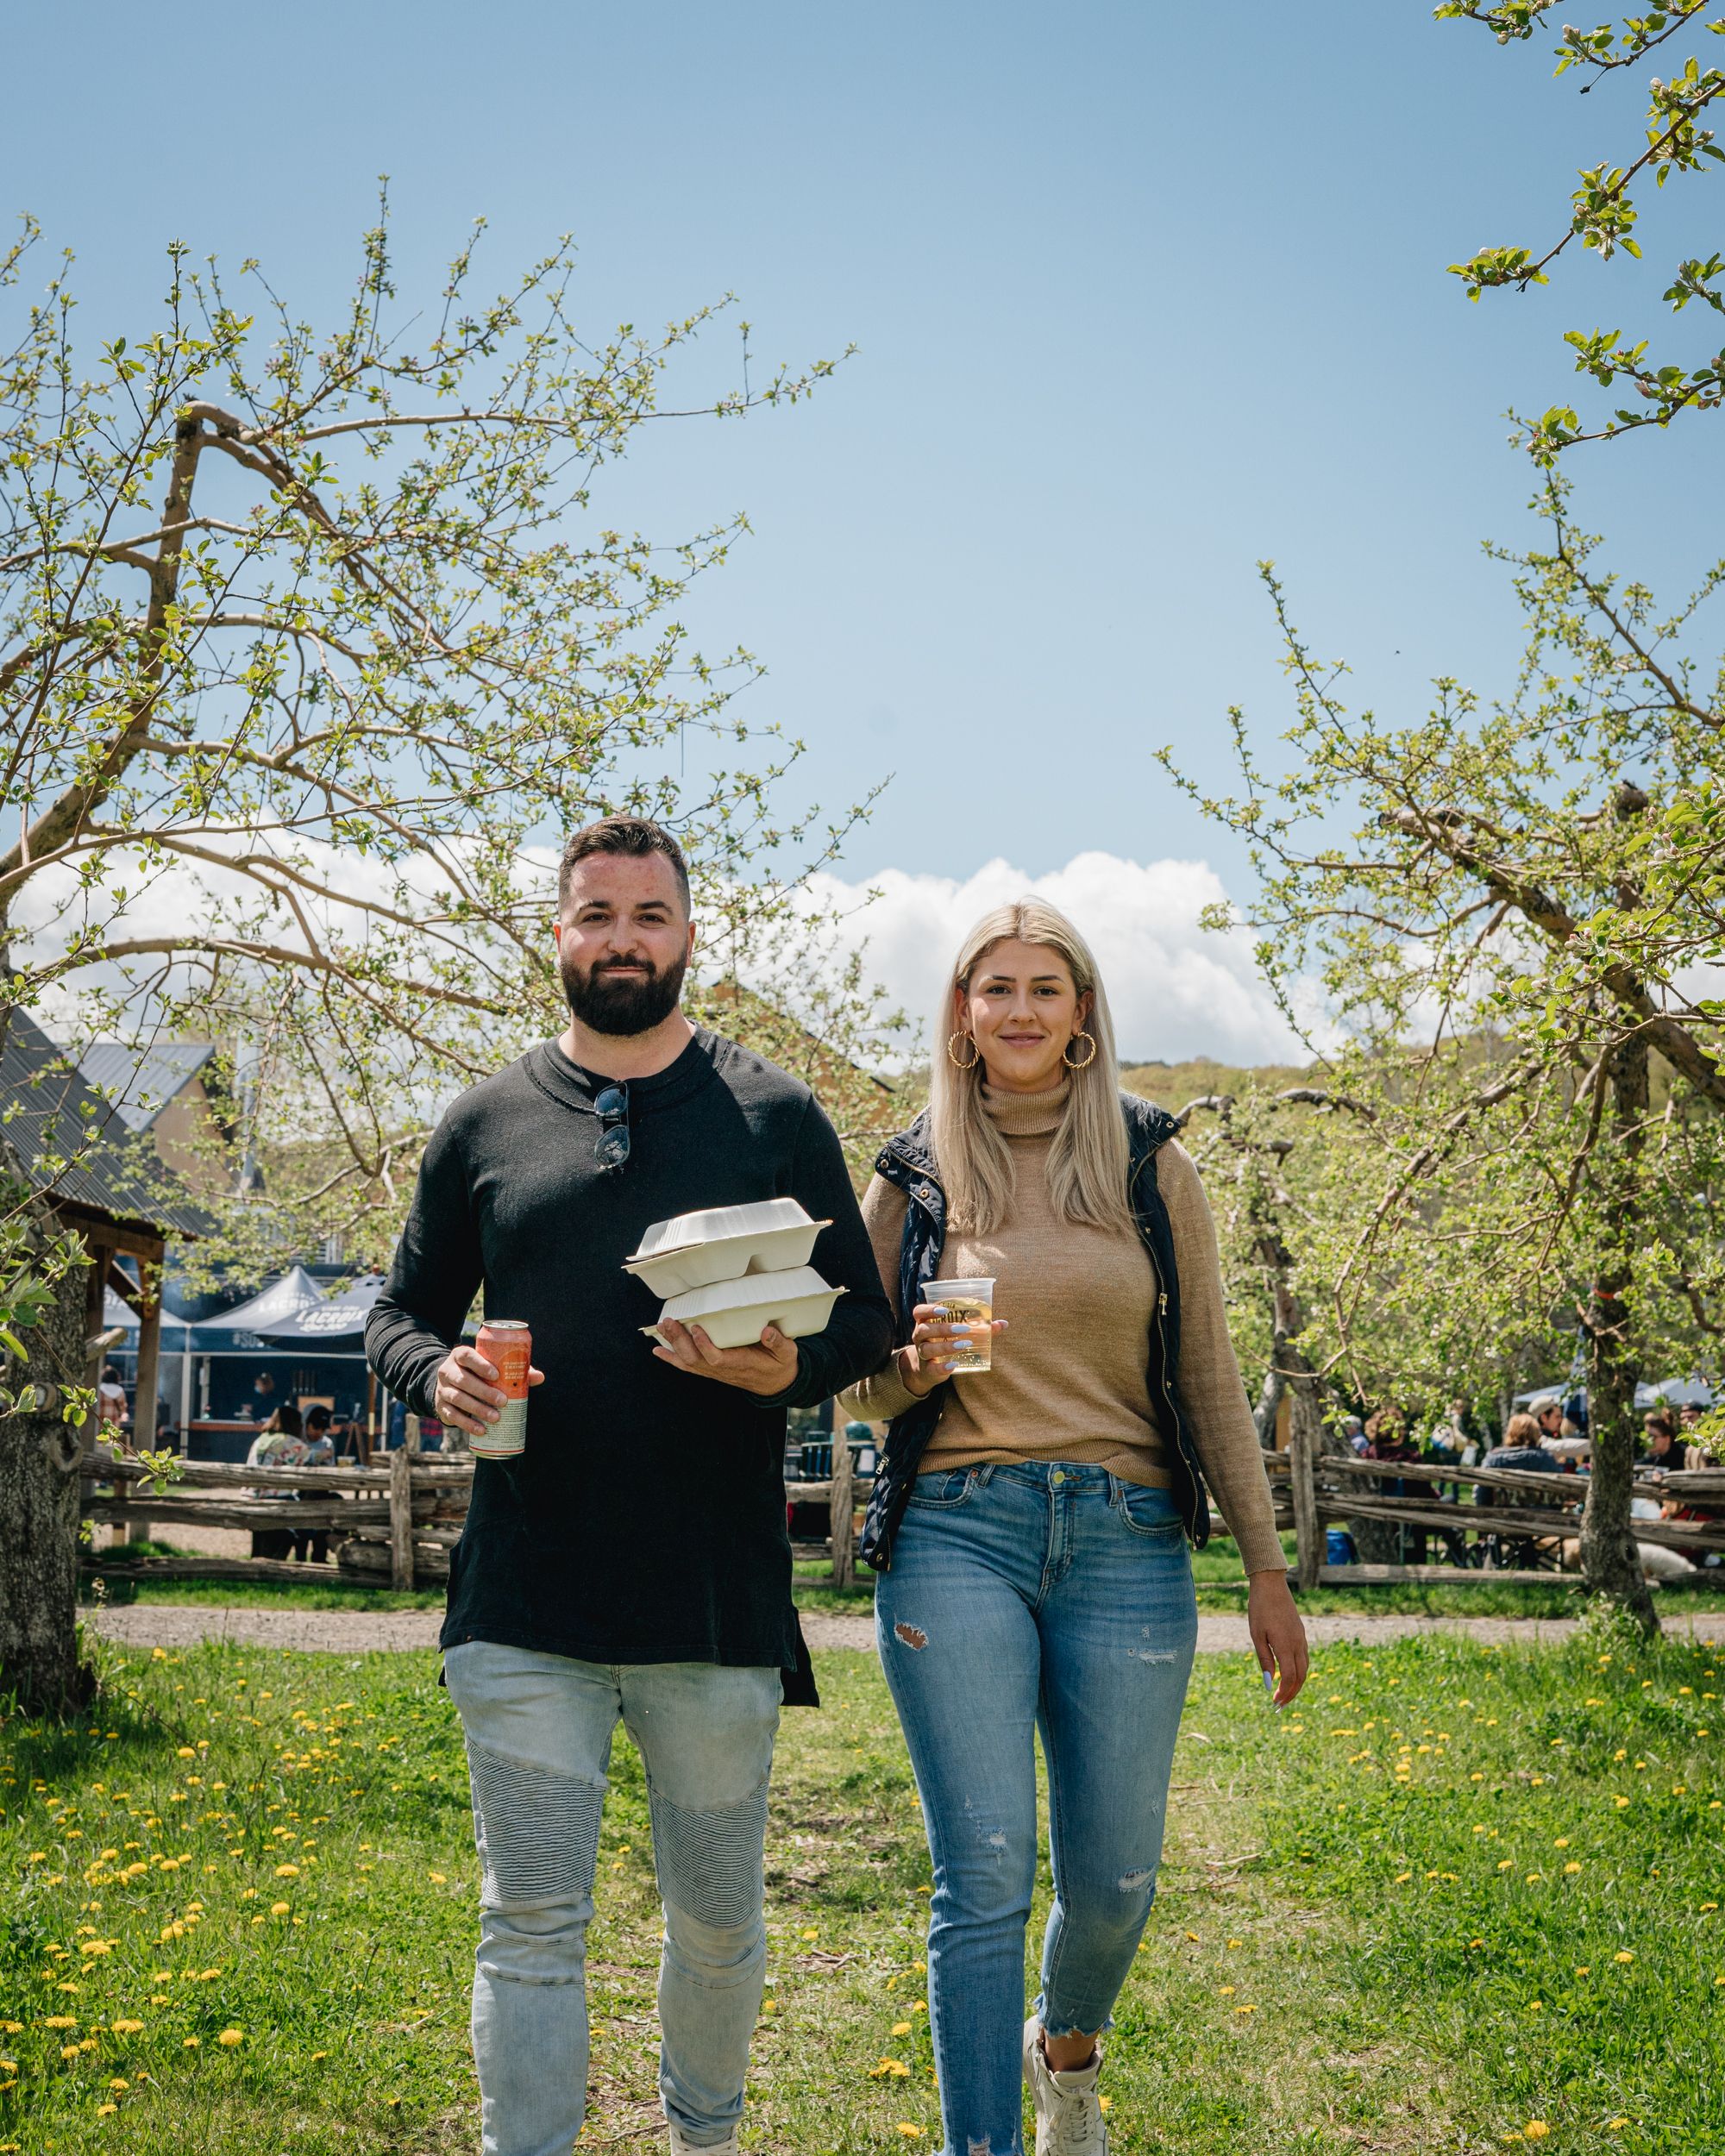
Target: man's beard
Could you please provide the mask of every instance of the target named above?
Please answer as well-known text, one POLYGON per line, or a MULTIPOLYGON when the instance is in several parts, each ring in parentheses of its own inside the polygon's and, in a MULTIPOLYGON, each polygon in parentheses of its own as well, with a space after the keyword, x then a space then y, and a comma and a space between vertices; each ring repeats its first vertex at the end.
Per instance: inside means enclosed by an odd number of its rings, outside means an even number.
POLYGON ((631 1036, 647 1032, 665 1020, 678 1006, 687 962, 686 954, 662 972, 647 966, 644 976, 618 974, 614 964, 599 963, 584 974, 569 962, 560 962, 560 974, 566 997, 574 1018, 594 1031, 607 1036, 631 1036))

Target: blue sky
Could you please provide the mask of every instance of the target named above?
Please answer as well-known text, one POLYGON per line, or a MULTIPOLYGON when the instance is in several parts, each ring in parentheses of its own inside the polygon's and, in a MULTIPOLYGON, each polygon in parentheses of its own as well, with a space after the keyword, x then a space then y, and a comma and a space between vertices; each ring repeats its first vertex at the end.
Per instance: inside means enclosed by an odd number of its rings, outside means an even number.
MULTIPOLYGON (((1545 41, 1509 53, 1414 0, 1177 9, 1152 0, 852 8, 574 3, 231 5, 201 31, 102 1, 77 9, 10 9, 5 36, 15 96, 0 147, 0 209, 34 211, 51 248, 76 249, 86 334, 147 327, 165 241, 263 263, 298 313, 329 316, 349 286, 380 172, 390 173, 403 292, 426 288, 480 212, 499 280, 569 229, 583 250, 578 305, 596 335, 620 318, 648 325, 734 290, 763 360, 861 350, 812 404, 727 427, 669 428, 612 478, 603 513, 667 538, 741 508, 756 530, 687 613, 711 647, 745 642, 770 668, 750 705, 809 743, 796 789, 833 808, 897 774, 842 874, 937 879, 948 903, 997 859, 1026 879, 1058 878, 1077 857, 1198 863, 1244 895, 1240 860, 1170 787, 1149 752, 1172 741, 1201 781, 1225 784, 1223 713, 1239 701, 1271 732, 1284 707, 1255 560, 1274 555, 1314 644, 1352 659, 1361 701, 1412 710, 1435 673, 1501 685, 1516 643, 1508 589, 1478 542, 1524 536, 1527 470, 1506 445, 1504 412, 1571 395, 1563 328, 1657 318, 1647 282, 1579 260, 1555 291, 1470 307, 1443 266, 1488 241, 1556 235, 1570 173, 1632 139, 1635 85, 1584 100, 1551 80, 1545 41)), ((1710 536, 1668 513, 1673 458, 1717 460, 1703 429, 1584 454, 1580 506, 1640 572, 1677 577, 1700 566, 1710 536)), ((1136 1045, 1155 1054, 1205 1045, 1203 1000, 1163 1007, 1145 990, 1136 1045)), ((1692 184, 1649 217, 1650 272, 1709 236, 1692 184)), ((1270 1050, 1272 1032, 1224 1029, 1218 1045, 1270 1050)))

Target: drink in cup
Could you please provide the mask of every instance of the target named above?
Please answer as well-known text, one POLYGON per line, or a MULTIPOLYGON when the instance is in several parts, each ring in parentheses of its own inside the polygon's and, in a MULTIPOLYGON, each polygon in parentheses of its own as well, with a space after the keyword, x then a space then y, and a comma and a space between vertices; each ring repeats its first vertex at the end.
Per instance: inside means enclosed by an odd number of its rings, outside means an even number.
POLYGON ((475 1456, 496 1458, 515 1457, 524 1451, 531 1349, 530 1328, 526 1321, 487 1319, 479 1330, 475 1343, 479 1352, 498 1370, 497 1386, 506 1397, 497 1420, 468 1439, 475 1456))
POLYGON ((968 1344, 954 1343, 949 1366, 951 1374, 985 1372, 991 1369, 993 1302, 995 1282, 993 1277, 936 1281, 928 1284, 927 1300, 945 1309, 950 1322, 970 1328, 968 1344))

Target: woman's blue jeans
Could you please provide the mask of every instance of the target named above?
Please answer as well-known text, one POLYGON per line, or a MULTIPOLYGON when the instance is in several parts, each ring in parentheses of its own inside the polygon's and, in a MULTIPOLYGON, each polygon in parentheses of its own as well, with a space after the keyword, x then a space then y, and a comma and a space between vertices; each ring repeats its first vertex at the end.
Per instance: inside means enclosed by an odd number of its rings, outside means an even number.
POLYGON ((588 2065, 586 1943, 612 1734, 620 1719, 640 1750, 648 1783, 656 1868, 666 1918, 658 1996, 662 2035, 660 2090, 666 2113, 693 2147, 724 2143, 742 2114, 750 2040, 759 2011, 766 1966, 762 1871, 768 1776, 781 1696, 777 1670, 688 1664, 607 1666, 494 1644, 471 1641, 447 1651, 444 1675, 466 1733, 481 1875, 480 1927, 473 1998, 473 2039, 481 2090, 483 2156, 566 2156, 582 2128, 588 2065))
POLYGON ((1034 1730, 1039 1726, 1048 1770, 1054 1900, 1044 1936, 1038 2015, 1050 2036, 1095 2033, 1107 2027, 1153 1902, 1173 1755, 1196 1640, 1196 1604, 1182 1525, 1169 1495, 1091 1467, 1026 1462, 919 1476, 875 1600, 881 1656, 913 1764, 934 1867, 927 1966, 930 2015, 948 2156, 1017 2156, 1020 2147, 1024 1939, 1035 1879, 1037 1836, 1034 1730))

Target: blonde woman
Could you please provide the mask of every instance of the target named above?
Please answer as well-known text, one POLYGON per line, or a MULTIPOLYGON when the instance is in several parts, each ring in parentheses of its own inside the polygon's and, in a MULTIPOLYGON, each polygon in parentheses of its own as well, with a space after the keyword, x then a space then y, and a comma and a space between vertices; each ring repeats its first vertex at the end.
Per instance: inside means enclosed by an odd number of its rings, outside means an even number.
POLYGON ((1251 1635, 1281 1705, 1300 1690, 1308 1662, 1254 1428, 1229 1340, 1214 1229, 1195 1169, 1164 1112, 1120 1091, 1108 1010, 1090 951, 1055 908, 1028 899, 988 913, 963 941, 943 1005, 930 1109, 883 1150, 862 1209, 899 1320, 895 1354, 850 1396, 865 1416, 891 1421, 862 1546, 875 1570, 880 1651, 915 1768, 934 1867, 927 1973, 947 2156, 1018 2156, 1022 2075, 1032 2088, 1038 2156, 1103 2156, 1107 2139, 1097 2093, 1100 2044, 1153 1902, 1170 1771, 1197 1632, 1188 1545, 1208 1536, 1204 1480, 1216 1494, 1249 1573, 1251 1635), (1043 1947, 1041 1994, 1022 2032, 1024 1942, 1037 1851, 1034 1732, 1047 1757, 1056 1897, 1043 1947), (938 1281, 983 1275, 997 1280, 992 1369, 952 1372, 968 1337, 941 1306, 938 1281))

